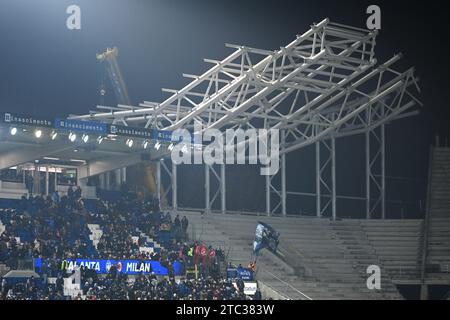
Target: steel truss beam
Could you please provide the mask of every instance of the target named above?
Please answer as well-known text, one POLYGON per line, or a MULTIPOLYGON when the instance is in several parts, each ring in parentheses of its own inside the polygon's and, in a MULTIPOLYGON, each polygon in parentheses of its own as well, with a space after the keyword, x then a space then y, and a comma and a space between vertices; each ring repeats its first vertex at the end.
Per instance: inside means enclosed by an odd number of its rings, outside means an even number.
POLYGON ((311 95, 338 90, 342 85, 367 69, 376 62, 373 58, 376 33, 358 30, 331 23, 326 19, 278 51, 273 52, 241 46, 231 46, 237 50, 223 61, 213 61, 216 65, 201 76, 197 77, 182 90, 165 90, 174 94, 161 104, 142 103, 142 108, 124 109, 120 112, 113 109, 108 112, 76 117, 82 119, 94 118, 112 121, 145 121, 146 125, 169 130, 192 126, 193 121, 199 121, 207 128, 222 128, 234 123, 245 121, 265 122, 270 120, 277 123, 293 112, 281 106, 282 102, 298 91, 311 95))

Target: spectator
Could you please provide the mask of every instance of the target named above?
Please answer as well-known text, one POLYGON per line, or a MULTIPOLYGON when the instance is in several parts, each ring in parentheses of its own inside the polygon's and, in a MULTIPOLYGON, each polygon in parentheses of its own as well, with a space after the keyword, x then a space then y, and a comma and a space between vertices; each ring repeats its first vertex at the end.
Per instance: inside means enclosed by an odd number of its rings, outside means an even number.
POLYGON ((176 230, 181 228, 181 222, 179 216, 180 215, 177 215, 174 221, 174 226, 176 230))
POLYGON ((76 190, 74 192, 74 198, 77 200, 81 199, 82 194, 82 190, 80 186, 77 186, 76 190))
POLYGON ((208 267, 214 264, 215 262, 216 253, 214 249, 210 246, 209 245, 208 252, 208 267))
POLYGON ((188 237, 187 238, 187 233, 189 222, 187 218, 185 217, 187 216, 183 216, 182 220, 181 221, 181 225, 183 233, 184 241, 187 241, 188 237))
POLYGON ((199 260, 201 256, 201 252, 202 248, 200 244, 198 243, 195 244, 194 260, 194 264, 197 265, 199 264, 199 260))
POLYGON ((202 264, 205 265, 206 265, 206 261, 208 253, 207 250, 206 244, 203 244, 201 248, 200 255, 201 253, 202 264))

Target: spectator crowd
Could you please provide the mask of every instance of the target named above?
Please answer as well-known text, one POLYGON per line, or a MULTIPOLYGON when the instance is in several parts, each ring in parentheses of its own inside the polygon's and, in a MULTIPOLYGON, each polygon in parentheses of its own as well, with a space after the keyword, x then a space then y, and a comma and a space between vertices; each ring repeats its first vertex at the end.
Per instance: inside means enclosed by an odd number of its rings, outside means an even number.
POLYGON ((60 197, 57 191, 50 196, 24 196, 15 207, 0 210, 0 219, 6 229, 0 236, 0 264, 4 264, 12 270, 19 269, 22 261, 31 261, 35 258, 42 258, 41 278, 30 277, 23 281, 12 282, 5 278, 1 279, 0 299, 29 300, 58 300, 69 299, 64 294, 64 278, 70 275, 63 262, 68 259, 129 259, 158 261, 168 269, 168 277, 162 278, 152 274, 132 276, 119 272, 113 266, 107 275, 98 275, 95 271, 81 268, 81 287, 84 292, 74 299, 106 300, 115 299, 148 300, 197 300, 204 299, 215 300, 245 299, 243 288, 234 286, 231 282, 224 279, 221 271, 226 264, 223 251, 200 242, 190 241, 188 234, 189 220, 176 214, 174 220, 169 212, 161 212, 157 199, 128 192, 111 201, 99 200, 91 202, 82 199, 80 187, 73 190, 71 186, 66 195, 60 197), (175 278, 173 268, 174 262, 180 262, 185 270, 195 270, 196 277, 175 278), (87 224, 98 224, 103 232, 98 244, 94 247, 87 224), (156 241, 162 245, 151 250, 141 250, 156 241), (47 278, 57 278, 53 283, 48 283, 47 278))

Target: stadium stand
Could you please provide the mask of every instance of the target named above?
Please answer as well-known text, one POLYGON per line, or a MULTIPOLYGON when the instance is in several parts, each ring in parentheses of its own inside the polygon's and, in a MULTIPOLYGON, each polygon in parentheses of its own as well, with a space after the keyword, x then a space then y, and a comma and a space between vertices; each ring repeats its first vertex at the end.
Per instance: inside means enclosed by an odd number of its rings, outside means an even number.
POLYGON ((124 195, 119 192, 100 192, 102 200, 83 199, 63 196, 59 202, 39 196, 19 199, 1 199, 0 204, 0 238, 1 242, 0 273, 2 280, 2 298, 9 299, 249 299, 224 277, 228 264, 245 267, 256 260, 256 278, 265 298, 295 299, 403 299, 397 284, 417 284, 423 272, 423 253, 425 248, 426 265, 425 280, 429 283, 449 279, 450 251, 450 188, 450 148, 434 148, 432 155, 428 219, 385 220, 333 219, 299 216, 284 217, 236 213, 221 214, 196 211, 161 212, 155 197, 142 198, 131 192, 124 195), (153 274, 129 277, 115 271, 103 276, 92 274, 90 269, 79 269, 66 273, 61 260, 68 258, 147 259, 159 262, 170 270, 176 262, 183 262, 186 268, 191 268, 197 261, 196 280, 185 277, 160 277, 153 274), (277 254, 266 249, 256 257, 252 249, 257 221, 269 224, 281 234, 277 254), (21 270, 24 263, 36 256, 47 259, 44 275, 48 283, 29 278, 25 283, 6 276, 31 271, 21 270), (366 287, 367 269, 372 264, 381 269, 382 290, 371 290, 366 287), (199 262, 202 246, 216 253, 213 264, 207 267, 199 262))
POLYGON ((60 202, 54 202, 50 197, 44 198, 40 196, 24 198, 18 201, 3 203, 3 207, 10 207, 0 211, 0 219, 2 228, 0 266, 2 291, 0 295, 1 299, 49 299, 53 300, 76 299, 248 299, 243 291, 224 278, 220 271, 220 264, 226 265, 221 252, 211 246, 205 247, 205 258, 192 254, 200 245, 188 240, 182 230, 182 222, 177 215, 173 222, 170 213, 163 213, 156 209, 153 199, 138 199, 136 195, 130 193, 113 202, 109 201, 85 202, 80 198, 62 197, 60 202), (132 259, 157 261, 168 270, 168 278, 139 272, 129 277, 114 266, 110 268, 107 276, 99 275, 94 270, 84 267, 69 270, 67 260, 76 258, 132 259), (185 277, 174 278, 174 267, 176 263, 182 263, 184 269, 190 267, 196 261, 199 276, 192 280, 185 277), (40 276, 26 277, 11 276, 11 271, 36 274, 29 266, 22 270, 24 262, 34 261, 38 256, 43 261, 40 267, 40 276))
POLYGON ((393 279, 416 279, 420 273, 420 256, 422 251, 421 247, 423 222, 422 220, 361 220, 361 225, 367 236, 368 241, 370 242, 383 265, 393 279))
POLYGON ((257 260, 257 279, 266 285, 281 292, 290 299, 403 299, 395 285, 396 280, 416 278, 420 271, 419 262, 422 226, 422 220, 346 220, 336 221, 307 217, 274 217, 243 215, 225 215, 217 214, 203 215, 198 212, 185 212, 189 219, 196 222, 197 230, 190 229, 197 237, 206 241, 217 241, 230 244, 230 260, 237 264, 247 265, 254 258, 251 251, 256 220, 268 223, 281 233, 279 249, 281 254, 278 256, 266 251, 257 260), (381 267, 383 288, 380 292, 367 289, 366 284, 367 275, 366 267, 373 264, 381 267))

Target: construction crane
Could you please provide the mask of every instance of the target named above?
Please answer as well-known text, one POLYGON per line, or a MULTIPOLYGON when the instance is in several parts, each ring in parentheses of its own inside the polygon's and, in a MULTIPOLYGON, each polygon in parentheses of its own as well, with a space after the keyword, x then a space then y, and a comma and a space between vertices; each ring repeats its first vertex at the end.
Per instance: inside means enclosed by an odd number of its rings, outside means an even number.
MULTIPOLYGON (((118 103, 124 105, 130 106, 132 105, 125 82, 120 69, 117 58, 119 53, 117 46, 112 48, 108 48, 102 53, 96 55, 97 60, 106 65, 105 70, 109 77, 118 103)), ((132 177, 134 175, 133 181, 139 181, 141 180, 136 178, 142 177, 142 172, 144 172, 144 179, 143 184, 151 193, 156 194, 157 183, 156 182, 155 175, 156 169, 154 165, 150 164, 141 164, 128 169, 130 169, 132 177)), ((100 92, 101 96, 105 96, 106 92, 103 84, 100 92)), ((166 199, 159 199, 164 203, 166 199)), ((163 195, 164 191, 159 194, 163 195)))
POLYGON ((117 59, 118 55, 118 51, 117 47, 111 48, 107 48, 105 52, 96 55, 98 61, 106 63, 106 70, 111 81, 112 86, 119 104, 127 105, 131 105, 131 102, 125 82, 119 67, 117 59))

